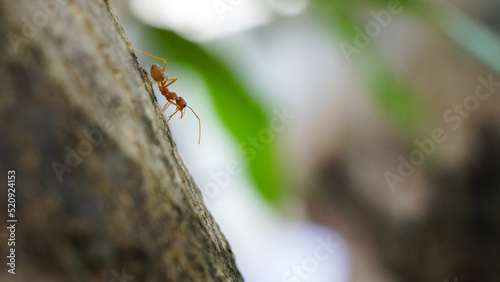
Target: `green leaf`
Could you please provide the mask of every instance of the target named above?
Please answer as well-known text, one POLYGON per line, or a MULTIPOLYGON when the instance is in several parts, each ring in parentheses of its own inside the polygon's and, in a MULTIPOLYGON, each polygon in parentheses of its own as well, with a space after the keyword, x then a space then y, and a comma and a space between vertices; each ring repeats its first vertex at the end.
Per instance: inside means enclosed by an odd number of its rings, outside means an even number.
POLYGON ((251 145, 248 138, 257 137, 261 130, 269 127, 269 119, 260 106, 252 98, 250 93, 236 77, 231 70, 216 57, 205 51, 201 45, 191 42, 170 31, 144 26, 145 34, 155 46, 162 46, 158 55, 168 58, 173 58, 178 62, 189 66, 198 71, 203 78, 209 89, 212 101, 222 121, 238 142, 241 148, 248 151, 246 158, 249 171, 261 195, 272 203, 277 203, 280 196, 280 186, 278 182, 277 169, 275 165, 273 148, 268 144, 251 145))

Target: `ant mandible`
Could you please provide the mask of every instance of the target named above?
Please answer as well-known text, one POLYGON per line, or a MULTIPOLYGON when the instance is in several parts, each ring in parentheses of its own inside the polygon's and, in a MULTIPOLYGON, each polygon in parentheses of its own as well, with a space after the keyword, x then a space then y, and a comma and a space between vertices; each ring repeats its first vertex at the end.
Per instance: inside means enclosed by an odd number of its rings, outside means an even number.
POLYGON ((186 107, 190 109, 199 121, 199 137, 198 144, 200 144, 201 136, 201 120, 192 108, 188 106, 186 101, 182 97, 178 96, 175 92, 172 92, 167 88, 178 79, 176 78, 170 78, 164 74, 165 69, 166 65, 166 60, 162 58, 151 55, 132 47, 128 41, 127 43, 130 48, 143 54, 163 61, 164 63, 163 68, 156 64, 153 64, 150 71, 151 76, 158 85, 158 87, 162 95, 167 99, 167 103, 162 110, 158 111, 157 114, 162 114, 173 103, 176 107, 176 111, 168 117, 167 121, 165 122, 165 126, 168 126, 167 123, 176 113, 180 111, 182 118, 186 107))

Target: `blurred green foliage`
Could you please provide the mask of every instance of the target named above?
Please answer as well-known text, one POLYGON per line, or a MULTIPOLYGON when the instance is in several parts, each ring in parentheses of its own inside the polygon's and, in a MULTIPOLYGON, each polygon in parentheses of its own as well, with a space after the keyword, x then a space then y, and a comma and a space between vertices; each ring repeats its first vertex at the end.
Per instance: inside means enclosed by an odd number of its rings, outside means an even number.
MULTIPOLYGON (((385 10, 397 1, 402 11, 391 17, 410 16, 418 18, 441 32, 475 58, 493 70, 500 73, 500 41, 496 34, 481 24, 465 16, 453 8, 439 4, 435 5, 428 1, 398 0, 362 0, 358 1, 342 0, 314 0, 311 4, 310 10, 340 41, 355 46, 354 39, 359 29, 364 30, 367 23, 373 20, 373 12, 385 10)), ((147 37, 160 51, 158 55, 172 59, 189 66, 198 71, 203 78, 210 91, 211 99, 222 121, 240 145, 248 144, 248 138, 257 136, 261 130, 268 127, 269 118, 262 105, 257 103, 243 81, 239 81, 230 68, 223 63, 224 60, 207 52, 204 46, 189 41, 172 32, 149 27, 145 27, 147 37)), ((378 103, 382 112, 399 128, 402 136, 409 141, 421 134, 419 130, 425 129, 428 122, 426 102, 405 79, 397 75, 384 59, 381 53, 372 41, 354 61, 352 65, 364 81, 378 103)), ((276 151, 270 144, 261 144, 265 147, 256 154, 247 154, 248 169, 261 195, 272 203, 278 203, 283 193, 275 159, 276 151)))
MULTIPOLYGON (((419 134, 418 130, 424 127, 427 120, 424 108, 425 102, 422 95, 418 94, 408 82, 395 74, 376 47, 375 42, 377 38, 368 38, 370 42, 352 61, 353 66, 367 85, 375 100, 379 104, 381 111, 400 129, 401 135, 410 141, 419 134)), ((390 15, 391 19, 398 15, 387 12, 389 4, 396 2, 381 0, 365 0, 359 1, 337 0, 333 1, 325 0, 316 0, 317 5, 314 12, 320 15, 325 25, 344 43, 355 48, 359 47, 355 40, 357 35, 359 39, 360 31, 364 33, 367 22, 375 21, 371 12, 385 11, 390 15)), ((397 9, 402 12, 411 11, 421 14, 428 14, 425 4, 419 1, 405 0, 407 1, 398 1, 397 9)))
POLYGON ((419 130, 428 123, 427 112, 425 108, 423 98, 417 94, 415 90, 402 78, 398 77, 382 62, 375 63, 381 59, 378 57, 373 57, 368 72, 366 80, 371 91, 375 99, 379 104, 382 110, 393 122, 397 127, 401 129, 401 136, 405 138, 410 142, 419 134, 419 130))
MULTIPOLYGON (((358 1, 340 0, 316 0, 313 6, 314 12, 321 16, 325 25, 344 42, 352 46, 356 46, 355 38, 359 34, 359 30, 364 31, 367 23, 375 21, 373 13, 392 11, 390 7, 396 7, 402 11, 391 15, 392 19, 399 15, 417 17, 442 33, 477 60, 500 74, 500 41, 497 35, 485 26, 464 15, 451 5, 445 5, 428 1, 404 0, 362 0, 358 1)), ((382 110, 399 128, 402 136, 410 142, 419 135, 419 131, 427 127, 428 120, 425 107, 427 101, 413 89, 412 85, 396 75, 384 60, 382 55, 376 48, 376 44, 369 44, 352 65, 365 81, 382 110)))

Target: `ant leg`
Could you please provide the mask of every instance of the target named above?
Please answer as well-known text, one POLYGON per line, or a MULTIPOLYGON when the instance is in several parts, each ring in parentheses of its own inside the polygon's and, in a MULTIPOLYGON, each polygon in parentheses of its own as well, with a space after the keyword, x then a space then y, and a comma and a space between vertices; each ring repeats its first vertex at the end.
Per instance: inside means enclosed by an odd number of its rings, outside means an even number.
POLYGON ((166 60, 162 58, 148 54, 133 47, 132 47, 130 42, 127 42, 128 46, 132 49, 143 54, 144 55, 148 56, 164 61, 163 69, 163 73, 164 72, 166 65, 166 60))
POLYGON ((165 86, 166 87, 167 87, 173 83, 178 79, 176 78, 174 78, 168 79, 168 75, 167 78, 164 82, 172 81, 165 86))
POLYGON ((163 109, 155 113, 158 114, 156 115, 163 113, 171 104, 171 103, 167 101, 167 103, 163 108, 163 109))
POLYGON ((163 81, 158 82, 159 86, 161 85, 161 87, 167 87, 177 80, 177 78, 169 78, 167 75, 163 81), (167 82, 171 81, 170 83, 166 84, 167 82))
POLYGON ((169 116, 169 117, 165 123, 165 124, 169 122, 168 121, 180 110, 178 108, 173 114, 169 116))

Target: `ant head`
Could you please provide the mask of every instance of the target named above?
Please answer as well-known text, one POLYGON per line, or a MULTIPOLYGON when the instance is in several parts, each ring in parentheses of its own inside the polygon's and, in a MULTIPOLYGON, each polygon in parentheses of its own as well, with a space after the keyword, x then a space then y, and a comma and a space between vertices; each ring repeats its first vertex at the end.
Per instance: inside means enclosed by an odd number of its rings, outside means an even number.
POLYGON ((177 100, 177 104, 180 109, 181 110, 183 110, 186 106, 187 108, 187 103, 182 97, 178 97, 177 100))
POLYGON ((159 65, 155 64, 153 64, 150 71, 152 78, 157 82, 163 81, 165 78, 163 71, 163 70, 159 65))

